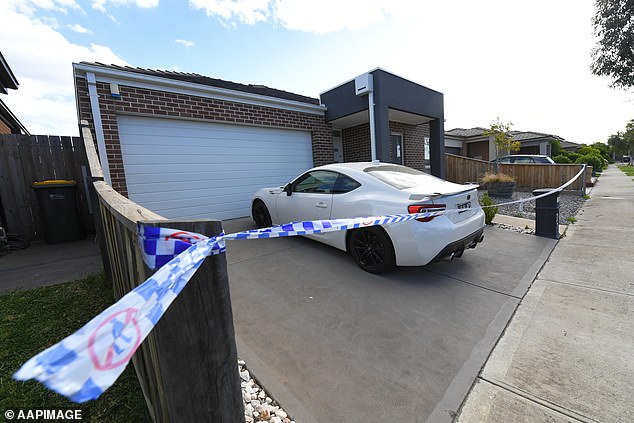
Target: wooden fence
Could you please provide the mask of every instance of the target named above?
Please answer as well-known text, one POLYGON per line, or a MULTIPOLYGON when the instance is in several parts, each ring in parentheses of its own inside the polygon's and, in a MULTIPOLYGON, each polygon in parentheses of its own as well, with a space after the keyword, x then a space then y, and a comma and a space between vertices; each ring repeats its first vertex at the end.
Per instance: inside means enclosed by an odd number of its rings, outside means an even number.
MULTIPOLYGON (((571 179, 582 169, 583 165, 577 164, 499 164, 499 171, 514 176, 519 190, 530 190, 540 188, 557 188, 571 179)), ((446 180, 458 183, 479 182, 486 172, 494 172, 492 163, 485 161, 449 154, 445 154, 446 174, 446 180)), ((567 188, 569 190, 576 190, 583 194, 587 183, 591 183, 592 167, 587 165, 585 174, 567 188)))
POLYGON ((87 161, 83 141, 78 137, 1 134, 0 139, 0 226, 4 226, 7 231, 28 240, 43 239, 45 229, 35 191, 31 187, 32 182, 55 179, 77 180, 77 194, 79 202, 80 219, 85 231, 89 233, 94 232, 93 218, 89 213, 85 181, 83 176, 87 169, 87 161))
MULTIPOLYGON (((187 422, 206 421, 231 423, 244 420, 242 398, 237 363, 237 356, 225 254, 207 258, 136 352, 132 360, 150 413, 154 422, 187 422)), ((97 232, 106 274, 112 282, 116 298, 120 298, 154 273, 143 263, 137 235, 137 223, 190 231, 212 236, 222 233, 221 222, 216 220, 186 221, 168 220, 121 195, 104 182, 91 132, 86 122, 82 120, 82 136, 85 142, 91 177, 97 232)))

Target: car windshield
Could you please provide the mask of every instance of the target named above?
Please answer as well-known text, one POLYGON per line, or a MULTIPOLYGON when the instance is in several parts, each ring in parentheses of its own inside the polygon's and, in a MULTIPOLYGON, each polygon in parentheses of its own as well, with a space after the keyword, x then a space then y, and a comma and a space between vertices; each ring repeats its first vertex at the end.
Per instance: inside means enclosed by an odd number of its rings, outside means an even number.
POLYGON ((381 181, 390 185, 400 190, 411 188, 421 184, 424 180, 430 178, 431 176, 419 170, 397 165, 381 165, 364 169, 365 172, 381 181))

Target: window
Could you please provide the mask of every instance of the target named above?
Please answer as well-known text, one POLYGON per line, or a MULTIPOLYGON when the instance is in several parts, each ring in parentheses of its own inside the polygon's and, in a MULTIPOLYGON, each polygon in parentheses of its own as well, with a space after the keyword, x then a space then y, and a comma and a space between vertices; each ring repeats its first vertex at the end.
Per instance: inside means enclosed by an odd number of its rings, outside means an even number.
POLYGON ((509 157, 501 157, 503 158, 497 159, 498 163, 509 163, 511 162, 511 158, 509 157))
POLYGON ((292 190, 293 192, 302 193, 314 193, 331 194, 333 191, 335 183, 339 175, 338 173, 328 171, 316 170, 302 175, 298 180, 293 183, 292 190))
POLYGON ((534 163, 534 160, 530 157, 516 157, 514 161, 514 163, 519 164, 527 164, 534 163))
POLYGON ((338 178, 335 184, 333 192, 335 194, 340 194, 349 192, 361 186, 361 184, 355 180, 345 175, 339 174, 338 178))
POLYGON ((382 165, 364 169, 368 174, 387 184, 400 190, 410 188, 427 183, 432 179, 436 179, 436 178, 418 170, 398 165, 382 165))

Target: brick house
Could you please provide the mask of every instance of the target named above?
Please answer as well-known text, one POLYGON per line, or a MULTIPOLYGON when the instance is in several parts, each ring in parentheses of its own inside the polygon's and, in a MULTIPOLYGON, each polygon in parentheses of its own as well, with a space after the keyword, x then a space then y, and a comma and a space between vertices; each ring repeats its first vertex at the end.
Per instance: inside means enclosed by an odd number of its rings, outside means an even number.
MULTIPOLYGON (((367 97, 355 95, 353 86, 345 95, 342 87, 350 87, 347 83, 326 92, 318 99, 258 85, 241 84, 188 73, 153 70, 83 62, 73 64, 78 117, 88 122, 95 137, 106 180, 119 192, 140 204, 168 218, 211 218, 228 219, 250 215, 250 197, 259 187, 283 185, 310 167, 340 161, 370 161, 371 135, 367 97)), ((430 160, 442 154, 442 94, 377 69, 373 73, 377 82, 375 101, 377 159, 386 162, 395 162, 422 169, 431 162, 431 171, 438 174, 443 170, 439 160, 430 160), (423 99, 412 102, 392 99, 384 92, 415 89, 423 99), (441 147, 426 149, 427 144, 441 147)))
MULTIPOLYGON (((484 135, 485 128, 478 127, 469 129, 457 128, 445 132, 445 151, 448 153, 487 161, 495 159, 495 144, 492 136, 488 137, 484 135)), ((564 146, 576 146, 576 144, 568 142, 556 135, 541 133, 530 131, 510 131, 513 138, 520 142, 520 150, 511 154, 518 154, 551 155, 551 142, 558 141, 564 146)), ((509 153, 504 152, 500 152, 501 156, 509 153)))

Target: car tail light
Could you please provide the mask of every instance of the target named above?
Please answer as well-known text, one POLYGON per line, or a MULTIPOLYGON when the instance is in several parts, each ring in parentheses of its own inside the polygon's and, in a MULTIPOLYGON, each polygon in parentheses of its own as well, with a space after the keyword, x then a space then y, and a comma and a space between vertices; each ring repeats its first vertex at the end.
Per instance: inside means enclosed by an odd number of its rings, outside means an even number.
MULTIPOLYGON (((445 204, 414 204, 408 206, 408 212, 411 214, 443 211, 447 208, 445 204)), ((418 218, 415 220, 422 222, 428 222, 434 219, 435 216, 430 216, 432 217, 418 218)))

